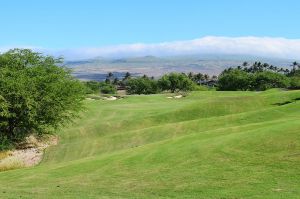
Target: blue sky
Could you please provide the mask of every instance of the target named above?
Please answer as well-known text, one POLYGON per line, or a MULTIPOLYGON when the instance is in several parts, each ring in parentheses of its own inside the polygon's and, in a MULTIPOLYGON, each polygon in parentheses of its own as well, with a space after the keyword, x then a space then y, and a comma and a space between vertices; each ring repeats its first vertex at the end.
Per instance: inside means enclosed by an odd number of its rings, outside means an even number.
POLYGON ((0 42, 0 52, 15 47, 25 47, 44 50, 56 54, 62 54, 70 58, 74 57, 81 58, 105 55, 110 56, 160 54, 170 55, 174 54, 202 52, 239 53, 265 54, 269 56, 296 57, 300 52, 300 32, 299 23, 300 0, 146 0, 50 0, 0 0, 0 17, 1 21, 0 42))
POLYGON ((29 0, 23 1, 15 0, 3 1, 0 4, 1 29, 0 34, 0 46, 24 45, 51 48, 64 48, 95 47, 119 44, 140 43, 156 43, 168 41, 187 40, 208 36, 227 36, 231 37, 252 36, 284 37, 293 39, 300 38, 300 30, 299 25, 300 17, 299 13, 300 7, 300 1, 294 0, 202 0, 108 0, 104 1, 98 0, 75 0, 71 1, 63 0, 39 1, 29 0))

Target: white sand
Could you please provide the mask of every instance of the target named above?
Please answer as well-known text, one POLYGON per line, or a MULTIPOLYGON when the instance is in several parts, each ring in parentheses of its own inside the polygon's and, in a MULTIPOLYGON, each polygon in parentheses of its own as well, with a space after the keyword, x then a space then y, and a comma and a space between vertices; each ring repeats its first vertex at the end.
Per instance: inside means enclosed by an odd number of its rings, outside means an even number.
POLYGON ((37 141, 33 136, 29 136, 31 137, 28 137, 25 144, 24 145, 23 149, 17 149, 9 152, 9 155, 5 158, 0 160, 0 171, 2 169, 1 168, 20 167, 28 167, 36 165, 42 160, 43 153, 46 148, 50 146, 55 145, 58 143, 58 138, 55 136, 48 137, 50 138, 45 141, 41 142, 42 141, 37 141))

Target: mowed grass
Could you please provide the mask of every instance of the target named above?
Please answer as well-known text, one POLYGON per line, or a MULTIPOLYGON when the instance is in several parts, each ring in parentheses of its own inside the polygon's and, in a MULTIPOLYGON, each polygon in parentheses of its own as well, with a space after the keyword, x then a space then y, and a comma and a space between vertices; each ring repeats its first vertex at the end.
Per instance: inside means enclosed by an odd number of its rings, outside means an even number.
POLYGON ((251 198, 300 198, 300 91, 287 91, 271 90, 264 92, 218 92, 212 91, 191 93, 188 97, 180 99, 167 99, 166 95, 134 96, 115 101, 86 101, 86 111, 71 125, 58 132, 60 136, 59 144, 48 149, 41 164, 33 168, 19 169, 0 173, 0 198, 186 198, 212 198, 216 199, 251 198))

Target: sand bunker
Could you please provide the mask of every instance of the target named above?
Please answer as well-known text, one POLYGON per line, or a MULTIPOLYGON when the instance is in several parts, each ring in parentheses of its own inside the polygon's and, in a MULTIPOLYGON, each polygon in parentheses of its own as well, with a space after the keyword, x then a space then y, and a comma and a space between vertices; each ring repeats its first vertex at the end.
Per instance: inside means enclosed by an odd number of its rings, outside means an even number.
POLYGON ((7 152, 8 156, 0 160, 0 171, 2 170, 6 170, 24 167, 28 167, 36 165, 42 160, 43 154, 45 149, 50 146, 55 145, 58 143, 58 138, 55 136, 50 136, 46 139, 42 141, 38 141, 34 136, 31 136, 27 138, 25 142, 20 145, 20 148, 12 151, 7 152))
POLYGON ((117 100, 119 98, 112 96, 108 97, 104 97, 105 100, 114 101, 112 100, 117 100))
POLYGON ((166 98, 170 99, 178 99, 183 97, 183 95, 178 95, 177 96, 169 97, 166 98))

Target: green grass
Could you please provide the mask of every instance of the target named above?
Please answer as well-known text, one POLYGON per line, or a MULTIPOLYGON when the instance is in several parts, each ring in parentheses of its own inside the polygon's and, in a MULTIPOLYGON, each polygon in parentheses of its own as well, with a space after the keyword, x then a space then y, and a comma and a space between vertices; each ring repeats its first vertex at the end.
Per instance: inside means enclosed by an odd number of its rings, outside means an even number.
POLYGON ((166 95, 134 96, 115 101, 86 101, 87 109, 78 120, 68 127, 59 132, 60 138, 59 145, 48 148, 41 164, 36 167, 0 172, 0 198, 137 198, 208 198, 217 199, 254 198, 300 198, 300 100, 300 91, 286 91, 272 90, 264 92, 219 92, 213 91, 195 92, 182 99, 167 99, 166 95))

